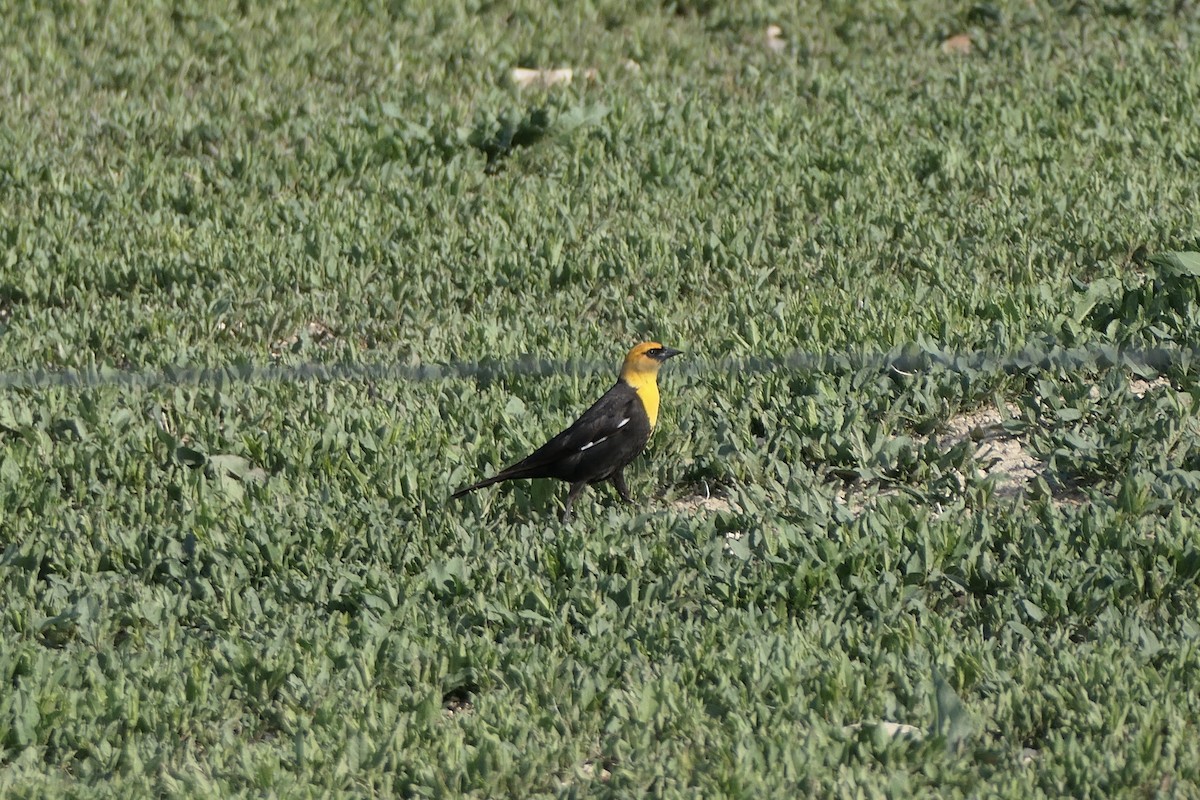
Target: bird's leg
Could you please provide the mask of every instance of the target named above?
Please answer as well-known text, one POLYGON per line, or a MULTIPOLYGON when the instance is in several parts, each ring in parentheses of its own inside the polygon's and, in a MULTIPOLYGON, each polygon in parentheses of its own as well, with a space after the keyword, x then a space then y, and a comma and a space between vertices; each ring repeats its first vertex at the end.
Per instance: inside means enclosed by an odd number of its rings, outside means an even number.
POLYGON ((611 475, 609 479, 621 499, 626 503, 631 504, 634 502, 631 497, 624 479, 622 470, 619 469, 611 475))
POLYGON ((572 503, 587 485, 587 481, 580 481, 571 484, 565 503, 565 507, 561 517, 561 522, 566 523, 571 520, 571 511, 572 503))

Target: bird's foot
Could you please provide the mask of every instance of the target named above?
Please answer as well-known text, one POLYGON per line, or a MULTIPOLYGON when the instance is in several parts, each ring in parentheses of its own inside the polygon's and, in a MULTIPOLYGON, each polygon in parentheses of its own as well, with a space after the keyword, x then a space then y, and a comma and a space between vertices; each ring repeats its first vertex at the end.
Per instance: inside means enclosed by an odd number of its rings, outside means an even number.
POLYGON ((621 472, 616 472, 610 479, 610 481, 622 501, 627 504, 635 503, 630 494, 626 483, 621 472))

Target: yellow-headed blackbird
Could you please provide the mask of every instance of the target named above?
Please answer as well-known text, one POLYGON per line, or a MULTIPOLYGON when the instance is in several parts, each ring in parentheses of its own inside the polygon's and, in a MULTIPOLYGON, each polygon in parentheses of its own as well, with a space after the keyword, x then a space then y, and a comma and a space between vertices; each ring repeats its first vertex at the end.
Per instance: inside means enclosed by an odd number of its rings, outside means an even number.
POLYGON ((504 480, 550 477, 571 483, 562 517, 565 522, 570 519, 572 503, 587 485, 609 480, 623 501, 632 502, 622 471, 645 447, 657 420, 659 401, 657 374, 663 362, 682 352, 655 342, 645 342, 632 347, 624 360, 617 382, 574 423, 524 459, 502 470, 496 475, 461 489, 451 496, 456 498, 475 490, 504 480))

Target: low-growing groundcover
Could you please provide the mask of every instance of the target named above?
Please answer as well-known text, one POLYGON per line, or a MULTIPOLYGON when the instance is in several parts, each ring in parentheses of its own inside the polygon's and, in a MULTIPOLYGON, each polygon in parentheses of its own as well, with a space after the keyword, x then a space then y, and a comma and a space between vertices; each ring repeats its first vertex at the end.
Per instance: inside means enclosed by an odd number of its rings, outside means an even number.
POLYGON ((1194 3, 766 3, 213 3, 4 3, 0 41, 0 794, 7 796, 702 796, 1185 797, 1200 794, 1200 623, 1198 343, 1200 18, 1194 3), (628 476, 638 507, 589 491, 568 527, 555 522, 563 488, 548 482, 504 486, 449 504, 448 491, 541 442, 605 389, 625 348, 650 337, 688 351, 664 376, 660 429, 628 476), (575 68, 571 85, 517 86, 514 68, 575 68))

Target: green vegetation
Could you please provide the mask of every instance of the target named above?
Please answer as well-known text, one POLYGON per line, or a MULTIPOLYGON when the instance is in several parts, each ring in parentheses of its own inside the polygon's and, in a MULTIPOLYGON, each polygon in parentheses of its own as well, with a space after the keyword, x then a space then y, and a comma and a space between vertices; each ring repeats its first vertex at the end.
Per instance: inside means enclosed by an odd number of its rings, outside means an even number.
POLYGON ((2 1, 0 35, 0 450, 0 791, 5 796, 508 796, 1183 797, 1200 795, 1200 391, 1192 350, 1200 345, 1200 13, 1193 2, 818 3, 594 2, 139 3, 2 1), (651 336, 690 353, 663 373, 663 417, 646 455, 626 472, 640 508, 589 492, 568 528, 556 523, 560 484, 511 484, 448 504, 449 491, 538 444, 605 390, 626 347, 651 336), (513 67, 576 67, 571 86, 516 87, 513 67), (988 441, 1018 452, 1031 475, 1014 478, 984 453, 988 441), (338 379, 289 379, 314 362, 338 370, 338 379), (378 366, 450 368, 423 381, 378 366), (169 380, 178 369, 212 369, 208 380, 169 380), (81 374, 79 382, 31 379, 38 372, 81 374), (951 436, 966 413, 990 420, 951 436), (967 53, 942 44, 958 33, 971 37, 967 53))

